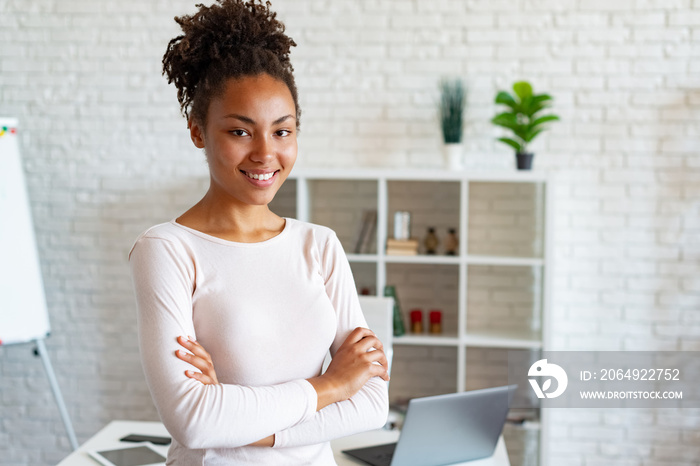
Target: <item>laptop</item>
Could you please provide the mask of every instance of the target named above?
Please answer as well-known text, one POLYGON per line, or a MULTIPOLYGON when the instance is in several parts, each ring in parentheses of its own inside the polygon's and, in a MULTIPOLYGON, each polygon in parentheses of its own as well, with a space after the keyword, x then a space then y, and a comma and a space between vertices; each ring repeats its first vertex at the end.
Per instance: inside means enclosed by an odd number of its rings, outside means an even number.
POLYGON ((342 452, 374 466, 431 466, 451 464, 479 459, 492 456, 502 431, 510 405, 517 385, 504 386, 451 394, 412 399, 409 403, 400 437, 397 443, 344 451, 342 452))

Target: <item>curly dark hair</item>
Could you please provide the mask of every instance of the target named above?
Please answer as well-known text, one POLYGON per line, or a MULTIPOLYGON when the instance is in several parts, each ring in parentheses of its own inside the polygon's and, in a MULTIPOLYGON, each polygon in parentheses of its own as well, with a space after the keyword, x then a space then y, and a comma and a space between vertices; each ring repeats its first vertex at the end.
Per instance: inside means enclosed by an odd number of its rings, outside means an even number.
POLYGON ((285 83, 290 90, 296 109, 297 128, 301 114, 292 66, 289 57, 290 49, 297 44, 284 33, 285 25, 275 18, 277 13, 270 11, 270 1, 254 0, 217 0, 212 6, 196 5, 198 12, 174 18, 184 33, 170 40, 163 58, 163 74, 167 75, 168 83, 174 83, 178 90, 177 95, 182 113, 187 119, 191 117, 202 124, 206 124, 206 114, 211 99, 221 94, 227 79, 266 74, 285 83))

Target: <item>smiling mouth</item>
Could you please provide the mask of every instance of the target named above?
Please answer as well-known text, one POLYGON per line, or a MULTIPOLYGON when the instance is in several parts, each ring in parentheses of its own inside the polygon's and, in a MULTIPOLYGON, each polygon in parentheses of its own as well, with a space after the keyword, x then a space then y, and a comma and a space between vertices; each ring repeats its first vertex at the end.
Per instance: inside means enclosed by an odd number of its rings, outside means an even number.
POLYGON ((240 170, 240 171, 248 177, 255 180, 266 181, 272 178, 279 170, 272 172, 262 174, 258 174, 250 173, 240 170))

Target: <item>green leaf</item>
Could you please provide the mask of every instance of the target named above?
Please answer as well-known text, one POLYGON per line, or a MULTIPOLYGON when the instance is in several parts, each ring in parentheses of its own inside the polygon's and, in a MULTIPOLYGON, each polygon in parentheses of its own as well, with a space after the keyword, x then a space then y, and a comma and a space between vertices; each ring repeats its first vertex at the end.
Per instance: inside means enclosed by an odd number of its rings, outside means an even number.
POLYGON ((491 120, 493 124, 514 130, 519 126, 517 119, 516 114, 511 112, 505 112, 496 116, 491 120))
POLYGON ((534 127, 547 122, 554 121, 559 121, 559 117, 555 115, 548 115, 537 118, 530 124, 534 127))
POLYGON ((532 91, 533 93, 532 86, 526 81, 520 81, 513 84, 513 89, 516 94, 522 101, 528 97, 532 96, 532 91))
POLYGON ((536 130, 531 130, 527 133, 523 139, 527 142, 531 142, 537 135, 541 133, 545 129, 538 129, 536 130))
POLYGON ((547 101, 552 100, 551 96, 547 94, 540 94, 532 96, 532 99, 534 103, 539 103, 547 101))
POLYGON ((523 124, 521 124, 514 128, 513 129, 513 133, 514 132, 516 136, 523 140, 525 140, 525 139, 527 135, 530 131, 529 125, 523 124))
POLYGON ((527 114, 530 117, 534 117, 538 113, 544 109, 549 108, 549 104, 546 102, 539 102, 534 100, 528 100, 528 107, 523 109, 523 113, 527 114))
POLYGON ((528 96, 524 98, 523 98, 521 102, 520 112, 527 116, 531 116, 536 110, 533 110, 532 96, 528 96))
POLYGON ((461 80, 457 79, 453 80, 442 79, 439 84, 441 95, 441 99, 439 103, 439 108, 444 141, 447 143, 454 142, 460 142, 463 128, 463 115, 466 99, 466 95, 465 88, 461 80))
POLYGON ((516 151, 520 151, 521 145, 521 144, 514 140, 509 138, 501 137, 503 138, 498 138, 498 141, 500 141, 510 146, 516 150, 516 151))
POLYGON ((533 96, 528 100, 527 108, 523 108, 523 113, 527 114, 528 116, 532 117, 539 112, 544 109, 549 107, 552 100, 550 96, 543 94, 539 95, 533 96))
POLYGON ((506 105, 511 108, 515 110, 518 104, 515 100, 512 95, 505 91, 501 91, 496 94, 495 103, 500 104, 506 105))

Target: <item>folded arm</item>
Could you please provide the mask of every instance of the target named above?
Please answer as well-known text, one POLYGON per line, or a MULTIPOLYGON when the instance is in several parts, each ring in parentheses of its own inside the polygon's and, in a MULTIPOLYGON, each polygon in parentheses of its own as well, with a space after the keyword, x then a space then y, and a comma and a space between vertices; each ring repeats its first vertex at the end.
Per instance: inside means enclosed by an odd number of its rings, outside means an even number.
MULTIPOLYGON (((336 353, 327 371, 323 375, 308 380, 317 392, 317 414, 305 422, 254 443, 255 446, 273 446, 278 447, 301 446, 319 443, 355 433, 381 427, 386 421, 386 413, 387 386, 384 380, 389 379, 386 372, 387 362, 382 349, 382 344, 369 329, 358 327, 347 338, 336 353)), ((177 351, 176 356, 198 370, 187 370, 185 375, 204 384, 218 384, 215 369, 209 354, 197 341, 181 336, 177 341, 189 351, 177 351)))

